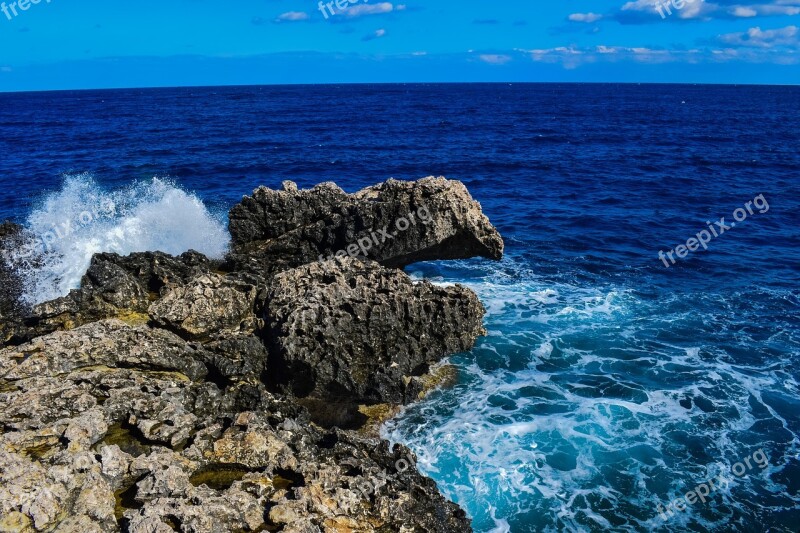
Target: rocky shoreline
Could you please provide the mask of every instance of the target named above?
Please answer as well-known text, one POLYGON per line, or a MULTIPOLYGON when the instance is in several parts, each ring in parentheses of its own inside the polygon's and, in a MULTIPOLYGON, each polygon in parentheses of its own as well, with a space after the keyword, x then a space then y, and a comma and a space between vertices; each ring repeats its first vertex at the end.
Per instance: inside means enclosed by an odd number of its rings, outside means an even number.
MULTIPOLYGON (((95 255, 79 289, 62 298, 25 309, 16 302, 21 290, 13 269, 0 266, 0 518, 0 532, 88 532, 127 531, 132 533, 273 531, 294 532, 431 532, 472 531, 466 513, 439 493, 433 481, 417 472, 410 450, 381 441, 373 431, 383 417, 416 400, 443 376, 437 366, 446 356, 470 349, 481 334, 484 309, 474 292, 459 285, 442 287, 409 278, 400 268, 417 261, 502 256, 503 240, 461 183, 438 177, 412 182, 390 181, 349 195, 330 182, 305 191, 286 181, 281 191, 261 187, 230 211, 231 251, 223 262, 190 251, 176 258, 159 252, 95 255)), ((8 223, 0 225, 0 243, 4 249, 19 245, 21 228, 8 223)))

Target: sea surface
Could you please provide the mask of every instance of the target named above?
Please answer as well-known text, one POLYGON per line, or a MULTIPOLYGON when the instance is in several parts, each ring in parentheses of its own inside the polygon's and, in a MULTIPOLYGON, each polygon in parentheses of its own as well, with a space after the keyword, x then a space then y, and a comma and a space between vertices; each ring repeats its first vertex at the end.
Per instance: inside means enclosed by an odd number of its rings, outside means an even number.
POLYGON ((23 268, 30 303, 54 297, 76 286, 93 252, 161 250, 177 254, 191 247, 217 257, 225 253, 227 209, 260 184, 275 187, 288 178, 305 187, 332 180, 350 192, 389 178, 414 179, 436 174, 464 181, 506 240, 505 259, 423 263, 406 268, 412 276, 442 283, 462 283, 478 292, 487 309, 486 335, 471 352, 451 357, 459 375, 457 386, 434 393, 382 428, 387 439, 408 445, 419 457, 418 467, 470 513, 476 532, 642 531, 797 532, 800 525, 800 87, 660 85, 466 84, 242 87, 0 94, 0 218, 14 218, 42 237, 39 268, 23 268), (678 512, 668 503, 721 475, 729 481, 678 512), (717 235, 693 252, 675 248, 713 227, 717 235))

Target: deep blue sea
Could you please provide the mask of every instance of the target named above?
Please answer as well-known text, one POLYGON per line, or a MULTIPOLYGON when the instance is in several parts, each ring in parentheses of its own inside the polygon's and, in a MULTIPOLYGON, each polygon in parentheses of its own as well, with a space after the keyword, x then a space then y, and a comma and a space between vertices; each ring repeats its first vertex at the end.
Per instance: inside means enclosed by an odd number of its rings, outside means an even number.
POLYGON ((487 308, 487 334, 471 352, 452 357, 460 376, 456 387, 434 393, 383 428, 384 436, 412 447, 419 457, 419 467, 471 515, 476 532, 606 531, 797 532, 800 522, 800 88, 672 85, 469 84, 465 85, 387 85, 203 88, 0 94, 0 218, 11 217, 41 234, 67 223, 69 235, 45 237, 51 250, 41 271, 25 272, 31 302, 58 295, 76 284, 93 252, 161 249, 175 254, 191 247, 215 256, 224 253, 226 210, 260 184, 275 187, 288 178, 305 187, 332 180, 350 192, 389 178, 413 179, 436 174, 464 181, 506 240, 506 257, 500 262, 477 260, 412 265, 407 272, 442 283, 460 282, 477 291, 487 308), (666 508, 703 484, 709 496, 666 508))

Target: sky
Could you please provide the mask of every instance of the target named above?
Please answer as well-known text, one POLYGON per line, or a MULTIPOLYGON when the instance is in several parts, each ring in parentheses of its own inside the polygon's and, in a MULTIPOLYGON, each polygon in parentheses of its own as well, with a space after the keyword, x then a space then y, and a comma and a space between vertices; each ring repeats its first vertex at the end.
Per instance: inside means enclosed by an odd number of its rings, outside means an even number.
POLYGON ((377 0, 338 0, 326 5, 316 0, 5 0, 0 6, 0 91, 181 86, 324 83, 443 82, 583 82, 800 84, 800 0, 407 0, 384 2, 377 0))

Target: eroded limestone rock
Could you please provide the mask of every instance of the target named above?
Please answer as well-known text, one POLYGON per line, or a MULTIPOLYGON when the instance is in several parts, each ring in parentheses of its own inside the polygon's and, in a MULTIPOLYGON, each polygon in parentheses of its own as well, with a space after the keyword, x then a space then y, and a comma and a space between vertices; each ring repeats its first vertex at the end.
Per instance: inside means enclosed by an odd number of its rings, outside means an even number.
POLYGON ((261 187, 231 210, 229 217, 234 246, 227 267, 233 270, 273 272, 315 261, 321 256, 344 255, 350 250, 356 256, 369 258, 387 266, 401 267, 417 261, 479 257, 500 259, 504 247, 503 240, 461 182, 431 177, 414 182, 391 180, 350 195, 331 183, 325 183, 308 190, 299 190, 292 182, 285 182, 283 190, 277 191, 261 187))
POLYGON ((347 258, 314 263, 284 272, 276 276, 269 293, 266 314, 269 346, 273 360, 271 377, 300 397, 311 396, 333 400, 346 399, 360 403, 406 403, 406 385, 411 377, 426 374, 430 366, 447 355, 469 350, 478 336, 483 334, 482 320, 485 310, 473 292, 461 286, 437 287, 426 281, 415 283, 402 271, 382 267, 376 263, 347 258))
POLYGON ((254 312, 256 296, 256 287, 228 280, 217 274, 204 274, 174 289, 150 306, 149 312, 151 319, 161 326, 176 332, 184 338, 195 339, 206 339, 223 332, 234 333, 240 331, 252 332, 259 327, 254 312))

